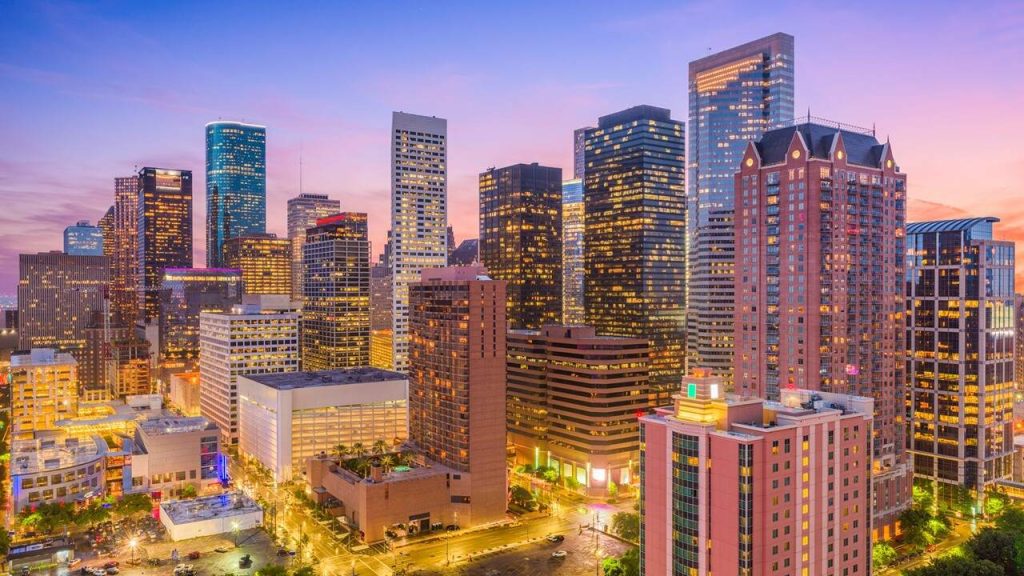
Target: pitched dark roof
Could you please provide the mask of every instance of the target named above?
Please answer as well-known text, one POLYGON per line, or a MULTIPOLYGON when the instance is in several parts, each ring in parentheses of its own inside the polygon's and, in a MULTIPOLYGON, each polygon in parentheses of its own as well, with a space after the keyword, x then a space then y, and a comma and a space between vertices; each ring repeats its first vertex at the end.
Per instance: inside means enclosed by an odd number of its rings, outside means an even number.
POLYGON ((884 147, 873 135, 812 123, 803 124, 776 129, 766 132, 756 144, 763 165, 777 164, 784 162, 794 132, 799 131, 809 149, 812 158, 828 159, 836 133, 841 133, 847 154, 847 163, 876 168, 880 167, 884 147))
POLYGON ((958 232, 968 230, 979 224, 1000 222, 997 217, 976 217, 972 218, 908 223, 906 230, 907 234, 917 234, 941 232, 958 232))

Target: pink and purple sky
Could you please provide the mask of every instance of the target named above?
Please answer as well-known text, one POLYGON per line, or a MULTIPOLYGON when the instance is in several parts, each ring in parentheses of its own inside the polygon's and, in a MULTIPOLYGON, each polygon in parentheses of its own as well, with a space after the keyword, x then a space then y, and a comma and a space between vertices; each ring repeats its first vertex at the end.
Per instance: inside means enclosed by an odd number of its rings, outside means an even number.
POLYGON ((488 167, 535 161, 571 171, 572 129, 594 123, 597 117, 641 102, 671 108, 675 117, 686 120, 686 65, 692 59, 780 30, 796 36, 797 110, 862 126, 876 125, 880 138, 890 137, 897 160, 909 178, 910 220, 980 215, 998 216, 997 236, 1024 240, 1024 2, 749 2, 704 0, 695 2, 570 2, 218 3, 58 2, 4 3, 0 17, 0 293, 14 292, 18 253, 60 249, 62 228, 80 219, 97 220, 112 202, 114 178, 146 165, 194 171, 196 265, 201 266, 205 216, 204 123, 223 117, 268 125, 268 230, 285 233, 285 201, 298 192, 300 154, 305 190, 340 198, 343 210, 368 211, 375 253, 380 250, 389 222, 389 123, 392 109, 448 118, 450 219, 458 239, 477 236, 477 174, 488 167))

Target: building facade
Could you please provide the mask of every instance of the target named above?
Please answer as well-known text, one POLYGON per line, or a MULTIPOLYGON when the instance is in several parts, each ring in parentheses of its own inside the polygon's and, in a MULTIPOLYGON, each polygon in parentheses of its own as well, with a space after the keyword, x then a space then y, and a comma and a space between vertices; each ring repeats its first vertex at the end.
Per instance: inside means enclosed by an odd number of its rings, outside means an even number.
POLYGON ((954 503, 961 487, 968 489, 980 504, 986 491, 998 481, 1012 478, 1015 334, 1014 301, 1014 242, 993 239, 994 217, 955 220, 911 223, 907 226, 906 281, 907 314, 906 335, 908 381, 909 449, 915 476, 933 481, 939 498, 954 503))
POLYGON ((734 275, 734 178, 748 141, 755 140, 767 130, 781 127, 794 117, 794 38, 788 34, 778 33, 689 62, 688 202, 687 357, 688 363, 722 376, 730 387, 732 382, 734 275))
POLYGON ((101 218, 97 221, 97 226, 100 230, 103 241, 103 255, 107 257, 111 264, 111 277, 113 277, 113 265, 115 249, 114 233, 115 225, 115 218, 114 207, 112 204, 101 218))
POLYGON ((460 523, 471 526, 501 519, 505 515, 507 483, 505 458, 506 440, 505 408, 506 386, 505 372, 507 323, 505 313, 507 298, 505 282, 488 279, 485 268, 477 266, 423 270, 421 282, 410 285, 409 420, 409 439, 428 459, 456 472, 450 484, 451 500, 460 523))
POLYGON ((584 183, 585 223, 584 241, 586 322, 603 335, 645 338, 651 343, 651 406, 667 402, 673 389, 678 387, 684 366, 685 280, 685 159, 683 123, 672 119, 669 110, 650 106, 638 106, 600 118, 598 127, 586 132, 586 171, 584 183))
POLYGON ((911 502, 911 476, 905 453, 905 437, 904 288, 906 177, 896 166, 890 144, 878 142, 871 132, 841 125, 812 122, 766 132, 758 142, 749 144, 736 179, 736 242, 737 250, 734 377, 736 389, 743 394, 776 399, 783 388, 791 387, 867 396, 875 399, 874 480, 874 525, 877 538, 892 538, 897 515, 911 502))
POLYGON ((224 474, 220 452, 220 435, 216 425, 205 418, 176 416, 147 419, 139 423, 135 430, 131 447, 131 490, 145 492, 171 498, 181 497, 182 491, 189 487, 194 488, 197 494, 212 490, 220 491, 224 474))
POLYGON ((84 256, 105 256, 104 231, 98 226, 90 225, 89 220, 82 220, 64 229, 64 253, 69 255, 84 256))
POLYGON ((303 247, 304 289, 302 324, 302 348, 303 370, 324 370, 337 368, 367 366, 370 362, 370 278, 368 229, 366 213, 341 213, 318 220, 317 225, 307 231, 306 241, 303 247))
POLYGON ((199 361, 201 414, 217 425, 225 445, 237 445, 239 436, 238 411, 238 377, 248 375, 293 372, 299 370, 299 315, 294 312, 266 311, 257 306, 242 305, 225 312, 202 312, 200 323, 200 352, 199 361))
POLYGON ((387 370, 391 368, 393 357, 392 328, 393 280, 390 273, 390 269, 385 263, 379 263, 371 266, 370 279, 370 366, 387 370))
POLYGON ((57 429, 56 422, 75 416, 78 412, 78 363, 71 354, 59 352, 51 348, 34 348, 29 351, 17 352, 11 355, 9 376, 11 389, 11 425, 14 438, 30 438, 37 432, 57 429))
POLYGON ((165 270, 159 295, 158 344, 158 358, 159 378, 166 383, 172 373, 195 371, 198 366, 200 346, 200 316, 202 312, 220 312, 228 310, 240 302, 242 297, 241 272, 236 269, 208 269, 173 268, 165 270))
POLYGON ((537 329, 546 324, 558 323, 561 317, 562 305, 562 212, 561 169, 532 163, 491 169, 479 175, 480 237, 480 260, 492 278, 506 281, 508 298, 507 316, 512 329, 537 329))
POLYGON ((419 281, 422 269, 447 266, 447 120, 394 111, 392 119, 391 144, 391 260, 393 284, 393 342, 394 356, 392 364, 395 370, 405 371, 407 367, 409 340, 408 330, 409 314, 409 284, 419 281))
POLYGON ((54 348, 82 356, 86 347, 86 331, 93 314, 104 310, 104 296, 109 284, 109 262, 105 256, 77 256, 55 251, 36 254, 20 254, 19 259, 18 309, 18 345, 20 349, 41 348, 54 348))
POLYGON ((574 160, 573 173, 573 179, 581 180, 584 178, 586 167, 586 159, 585 155, 586 145, 586 131, 594 128, 591 127, 582 127, 574 130, 573 137, 574 160))
POLYGON ((789 388, 783 390, 779 402, 747 397, 724 398, 722 379, 702 375, 684 379, 683 392, 675 396, 675 404, 640 419, 641 430, 640 567, 641 574, 734 574, 744 576, 775 574, 869 574, 871 570, 871 471, 872 399, 789 388))
POLYGON ((207 217, 206 232, 207 266, 212 268, 228 266, 224 263, 224 243, 228 240, 239 236, 265 233, 266 223, 266 127, 238 122, 218 121, 206 124, 206 165, 207 217))
POLYGON ((288 238, 291 244, 292 300, 302 301, 303 291, 302 248, 305 242, 307 229, 315 226, 318 219, 340 212, 340 201, 329 199, 327 195, 300 193, 297 197, 289 199, 287 205, 287 216, 288 238))
POLYGON ((585 263, 584 237, 585 233, 585 206, 583 198, 583 182, 579 178, 562 182, 562 323, 568 325, 582 325, 586 322, 584 291, 585 263))
POLYGON ((572 478, 593 495, 607 495, 611 485, 628 486, 633 484, 638 463, 639 429, 637 415, 647 410, 649 346, 646 339, 597 336, 593 328, 585 326, 546 326, 540 331, 512 330, 507 335, 507 419, 509 442, 515 446, 517 463, 554 468, 562 478, 572 478))
POLYGON ((224 240, 223 245, 224 254, 223 260, 226 267, 241 270, 243 292, 247 294, 264 295, 292 295, 291 258, 291 243, 289 239, 279 238, 274 234, 247 234, 224 240))
POLYGON ((138 277, 139 273, 138 230, 139 217, 138 212, 139 180, 137 175, 115 178, 114 229, 113 233, 114 243, 111 265, 110 298, 114 316, 127 326, 135 326, 138 313, 138 277))
POLYGON ((306 461, 322 453, 333 453, 338 445, 350 447, 360 444, 368 449, 381 439, 389 445, 398 445, 407 438, 408 382, 403 374, 366 367, 336 370, 282 374, 251 374, 240 377, 238 382, 240 433, 239 450, 244 455, 256 459, 270 470, 276 482, 285 482, 306 475, 306 461))
POLYGON ((144 168, 139 172, 137 245, 138 255, 137 263, 139 323, 148 324, 156 321, 160 312, 160 294, 165 268, 191 268, 193 260, 192 209, 192 171, 154 168, 144 168))

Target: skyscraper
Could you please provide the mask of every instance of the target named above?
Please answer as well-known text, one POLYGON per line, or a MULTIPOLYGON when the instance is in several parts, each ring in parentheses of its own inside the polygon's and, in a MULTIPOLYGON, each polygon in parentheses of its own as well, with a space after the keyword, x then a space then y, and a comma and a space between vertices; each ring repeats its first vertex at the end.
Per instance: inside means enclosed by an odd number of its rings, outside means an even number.
POLYGON ((225 241, 241 235, 265 233, 266 224, 266 127, 238 122, 219 121, 206 124, 207 235, 206 239, 207 267, 223 267, 223 246, 225 241))
POLYGON ((221 431, 223 445, 238 444, 239 432, 237 377, 246 375, 294 372, 299 369, 299 314, 294 312, 265 310, 258 305, 237 305, 226 312, 203 312, 200 316, 200 348, 199 361, 201 414, 215 423, 221 431))
POLYGON ((392 295, 393 283, 390 273, 390 269, 385 263, 379 263, 371 266, 370 277, 370 365, 377 368, 389 369, 393 360, 392 327, 392 295))
POLYGON ((791 387, 873 397, 875 409, 873 523, 878 538, 889 539, 897 516, 910 502, 910 471, 905 458, 905 439, 904 288, 906 177, 896 166, 890 145, 877 141, 872 132, 843 125, 808 123, 767 131, 758 142, 749 144, 736 179, 736 211, 745 215, 734 222, 737 251, 734 373, 736 389, 748 395, 777 399, 781 389, 791 387))
POLYGON ((52 348, 77 355, 83 354, 86 346, 86 329, 94 312, 102 312, 104 305, 104 295, 109 283, 109 263, 105 256, 75 256, 55 251, 36 254, 23 254, 19 256, 20 275, 18 289, 19 349, 52 348))
POLYGON ((593 326, 599 334, 649 339, 651 346, 652 405, 667 401, 670 391, 678 387, 683 371, 685 304, 685 250, 684 129, 682 122, 671 119, 669 110, 650 106, 638 106, 599 118, 598 127, 586 132, 585 217, 585 294, 587 324, 593 326))
POLYGON ((84 256, 105 256, 105 250, 103 230, 97 226, 90 225, 88 220, 82 220, 64 229, 64 252, 69 255, 84 256))
POLYGON ((726 397, 722 379, 699 373, 683 380, 683 392, 674 395, 674 405, 656 409, 656 413, 641 418, 640 574, 677 575, 729 574, 738 576, 868 574, 871 568, 871 463, 868 447, 871 443, 873 402, 870 398, 785 388, 779 402, 749 397, 726 397))
MULTIPOLYGON (((112 204, 97 223, 97 227, 101 230, 101 234, 103 239, 103 255, 108 257, 113 268, 113 260, 115 250, 114 237, 114 224, 115 220, 114 211, 114 207, 112 204)), ((113 277, 113 269, 111 275, 113 277)))
POLYGON ((291 243, 289 239, 279 238, 274 234, 248 234, 227 239, 223 245, 225 267, 241 269, 244 294, 284 295, 291 296, 292 290, 291 261, 291 243))
POLYGON ((409 307, 408 284, 419 281, 422 269, 447 266, 447 120, 394 111, 392 119, 391 144, 391 261, 394 286, 393 324, 394 369, 401 372, 407 368, 409 307))
POLYGON ((781 127, 794 117, 794 39, 790 35, 778 33, 690 62, 689 69, 688 215, 687 363, 722 376, 728 388, 732 382, 734 271, 734 239, 733 235, 734 177, 748 141, 757 139, 766 130, 781 127))
POLYGON ((192 213, 192 171, 154 168, 147 167, 139 171, 138 220, 138 292, 140 316, 139 321, 145 325, 155 321, 159 313, 159 294, 165 268, 191 268, 193 260, 192 213))
POLYGON ((998 481, 1012 476, 1014 380, 1014 242, 993 240, 993 225, 998 218, 983 217, 954 220, 912 223, 907 226, 906 285, 908 383, 909 445, 915 476, 935 482, 937 501, 956 502, 960 488, 967 488, 980 507, 984 503, 985 493, 998 481))
POLYGON ((302 324, 302 366, 305 371, 328 370, 338 368, 366 366, 370 364, 370 276, 367 214, 347 212, 321 218, 315 227, 308 229, 303 250, 303 266, 305 273, 302 324))
POLYGON ((582 180, 585 174, 586 160, 585 156, 586 140, 586 131, 594 129, 591 127, 584 127, 575 130, 573 135, 574 153, 574 160, 573 179, 582 180))
POLYGON ((314 227, 318 219, 340 212, 340 201, 328 199, 328 195, 301 193, 297 197, 289 199, 287 205, 287 216, 288 238, 291 243, 291 253, 292 299, 299 302, 303 296, 302 248, 305 241, 307 229, 314 227))
POLYGON ((569 325, 585 324, 584 289, 585 267, 584 237, 585 233, 585 207, 583 197, 583 183, 579 178, 562 182, 562 323, 569 325))
POLYGON ((56 422, 77 415, 78 407, 77 363, 73 356, 67 353, 60 353, 51 348, 34 348, 14 353, 11 357, 10 384, 11 388, 11 422, 13 437, 17 439, 31 438, 34 432, 56 429, 56 422))
POLYGON ((546 324, 558 324, 561 318, 562 262, 562 216, 561 169, 532 163, 487 170, 479 175, 480 237, 480 259, 492 278, 506 282, 508 299, 507 316, 512 329, 537 329, 546 324))
POLYGON ((506 441, 505 409, 506 317, 505 282, 489 280, 482 266, 423 270, 422 281, 409 285, 409 440, 431 460, 454 471, 449 484, 450 500, 461 523, 475 525, 499 520, 505 517, 507 483, 505 457, 506 441))
POLYGON ((139 216, 138 212, 139 176, 115 177, 114 230, 114 248, 111 266, 112 273, 110 291, 110 298, 114 316, 127 325, 134 326, 138 315, 138 279, 139 273, 138 230, 139 216))

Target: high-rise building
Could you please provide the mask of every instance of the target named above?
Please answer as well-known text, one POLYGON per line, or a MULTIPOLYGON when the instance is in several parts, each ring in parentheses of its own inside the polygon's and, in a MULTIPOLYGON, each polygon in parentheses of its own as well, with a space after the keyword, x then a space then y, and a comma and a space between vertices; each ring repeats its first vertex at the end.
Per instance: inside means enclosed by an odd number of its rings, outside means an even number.
POLYGON ((66 227, 64 231, 64 252, 69 255, 84 256, 105 256, 104 233, 100 227, 91 225, 88 220, 80 220, 75 225, 66 227))
POLYGON ((734 240, 733 236, 734 178, 748 141, 757 139, 767 130, 781 127, 792 120, 794 113, 794 38, 788 34, 778 33, 692 61, 689 65, 688 204, 687 363, 722 376, 729 388, 732 382, 734 271, 734 240))
POLYGON ((109 345, 109 362, 107 370, 108 394, 109 398, 123 400, 128 396, 153 394, 155 392, 149 342, 130 333, 127 338, 111 341, 109 345))
POLYGON ((583 180, 585 174, 586 162, 585 152, 586 146, 586 131, 594 129, 591 127, 585 127, 574 130, 573 138, 574 146, 574 160, 573 179, 579 180, 583 180))
POLYGON ((904 288, 906 176, 898 170, 889 143, 879 143, 873 133, 840 124, 807 123, 766 132, 758 142, 749 144, 736 179, 736 211, 745 215, 736 221, 736 287, 734 376, 736 389, 744 394, 777 399, 782 388, 799 388, 872 397, 875 402, 873 524, 877 538, 890 539, 896 517, 910 503, 911 485, 905 450, 904 288))
POLYGON ((984 217, 907 224, 906 282, 907 312, 906 335, 909 393, 907 397, 909 448, 915 476, 933 481, 939 501, 956 502, 960 488, 967 488, 978 503, 983 504, 986 491, 1012 476, 1013 441, 1014 365, 1014 242, 994 240, 993 227, 998 218, 984 217))
POLYGON ((279 238, 274 234, 247 234, 225 240, 223 244, 224 255, 223 262, 226 267, 241 270, 243 290, 245 294, 262 295, 286 295, 290 297, 292 293, 291 260, 291 243, 289 239, 279 238))
POLYGON ((90 322, 85 331, 86 345, 84 351, 78 358, 78 370, 79 390, 83 397, 120 398, 131 395, 152 393, 152 375, 150 355, 150 343, 136 334, 135 327, 123 324, 98 311, 92 314, 90 322))
POLYGON ((18 289, 19 349, 52 348, 77 355, 82 354, 86 346, 85 331, 94 312, 101 312, 104 307, 104 295, 109 283, 109 262, 105 256, 78 256, 54 251, 35 254, 23 254, 19 256, 20 273, 18 289))
POLYGON ((316 226, 308 230, 303 248, 304 288, 302 326, 302 351, 303 369, 309 371, 365 366, 370 364, 370 276, 367 214, 347 212, 319 219, 316 226))
POLYGON ((603 335, 645 338, 651 343, 651 364, 652 405, 668 402, 670 391, 678 387, 683 372, 685 305, 685 251, 684 124, 672 119, 668 109, 646 106, 638 106, 600 118, 598 127, 586 132, 586 171, 584 183, 585 225, 584 241, 586 322, 603 335))
POLYGON ((393 348, 391 333, 392 329, 392 295, 393 283, 389 267, 385 264, 379 263, 372 266, 370 272, 370 366, 383 369, 389 369, 393 360, 392 352, 393 348))
POLYGON ((283 312, 263 309, 258 305, 239 305, 226 312, 202 312, 200 323, 200 406, 202 415, 214 422, 221 431, 222 443, 228 445, 237 444, 239 435, 237 376, 294 372, 299 369, 299 315, 295 312, 283 312))
POLYGON ((611 485, 626 486, 633 484, 638 461, 639 437, 637 414, 647 410, 649 347, 646 339, 597 336, 593 328, 585 326, 546 326, 540 331, 510 330, 507 337, 507 419, 509 442, 515 446, 517 461, 531 466, 552 468, 562 477, 574 479, 591 494, 606 495, 611 485))
MULTIPOLYGON (((114 207, 112 204, 101 218, 97 221, 97 226, 100 230, 103 241, 103 255, 107 256, 113 268, 113 259, 115 250, 114 237, 114 230, 115 220, 114 207)), ((113 276, 113 269, 112 271, 111 276, 113 276)))
POLYGON ((450 262, 453 253, 456 248, 456 244, 453 226, 449 225, 447 228, 446 238, 447 248, 447 261, 450 262))
POLYGON ((288 238, 291 243, 292 300, 301 301, 303 296, 302 248, 305 241, 307 229, 314 227, 318 219, 340 212, 340 201, 328 199, 328 195, 301 193, 297 197, 289 199, 287 205, 287 216, 288 238))
POLYGON ((448 261, 448 266, 464 266, 479 263, 479 239, 465 239, 450 253, 448 261))
POLYGON ((1015 356, 1015 378, 1018 391, 1024 390, 1024 294, 1015 294, 1016 333, 1015 356))
POLYGON ((11 410, 12 435, 16 439, 31 438, 35 432, 57 429, 55 422, 77 416, 78 397, 77 362, 71 354, 58 352, 51 348, 33 348, 29 351, 20 351, 12 354, 10 362, 11 410))
POLYGON ((423 270, 422 281, 409 286, 409 439, 430 460, 454 471, 449 487, 453 511, 461 523, 476 525, 501 519, 505 515, 507 482, 505 458, 506 442, 505 404, 506 392, 506 303, 505 282, 488 279, 485 268, 478 266, 423 270))
POLYGON ((115 177, 115 189, 113 247, 111 267, 110 298, 114 317, 130 327, 135 325, 138 313, 138 277, 139 273, 138 230, 139 214, 138 216, 139 176, 115 177))
POLYGON ((158 339, 158 376, 163 383, 169 382, 170 374, 195 371, 198 366, 200 347, 200 316, 202 312, 225 312, 242 301, 241 271, 234 269, 208 269, 172 268, 165 270, 159 294, 158 339))
POLYGON ((155 321, 159 314, 159 295, 165 268, 191 268, 193 261, 192 210, 192 171, 148 168, 139 171, 137 248, 138 252, 138 281, 139 323, 148 324, 155 321))
POLYGON ((266 127, 238 122, 218 121, 206 124, 206 171, 207 205, 206 248, 208 268, 225 267, 223 246, 227 240, 243 235, 264 233, 266 229, 266 127))
POLYGON ((583 196, 583 184, 581 179, 565 180, 562 185, 562 323, 568 325, 580 325, 586 322, 584 292, 585 264, 584 236, 585 232, 585 206, 583 196))
POLYGON ((508 298, 507 316, 512 329, 538 329, 543 325, 560 323, 562 308, 562 210, 561 169, 532 163, 487 170, 479 175, 480 241, 480 259, 492 278, 506 282, 508 298))
POLYGON ((407 369, 409 306, 408 285, 419 281, 422 269, 447 266, 447 120, 394 111, 392 119, 391 144, 391 260, 393 284, 393 368, 401 373, 407 369))
POLYGON ((749 397, 725 397, 722 379, 701 374, 683 379, 683 392, 674 396, 674 404, 641 418, 640 574, 734 574, 744 576, 779 574, 869 574, 871 570, 871 446, 873 401, 869 398, 785 388, 778 402, 749 397))

